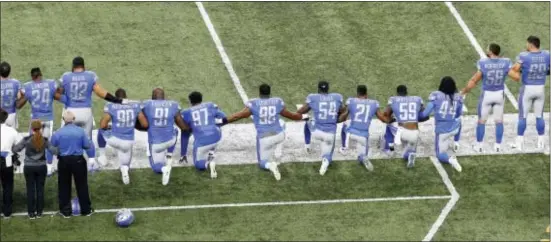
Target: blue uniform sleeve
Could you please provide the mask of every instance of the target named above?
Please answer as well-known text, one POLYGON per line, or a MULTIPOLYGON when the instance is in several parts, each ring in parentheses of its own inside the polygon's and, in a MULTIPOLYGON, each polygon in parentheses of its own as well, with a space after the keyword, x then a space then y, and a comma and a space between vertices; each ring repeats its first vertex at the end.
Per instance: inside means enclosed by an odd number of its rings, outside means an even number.
POLYGON ((458 102, 458 104, 456 108, 455 117, 455 118, 459 118, 462 115, 463 111, 463 102, 458 102))
POLYGON ((50 141, 53 146, 58 147, 59 145, 59 136, 58 132, 55 132, 52 136, 50 141))
MULTIPOLYGON (((434 108, 434 103, 432 102, 428 102, 428 103, 423 112, 421 115, 421 118, 424 118, 429 116, 433 110, 434 108)), ((460 106, 459 104, 458 106, 460 106)))

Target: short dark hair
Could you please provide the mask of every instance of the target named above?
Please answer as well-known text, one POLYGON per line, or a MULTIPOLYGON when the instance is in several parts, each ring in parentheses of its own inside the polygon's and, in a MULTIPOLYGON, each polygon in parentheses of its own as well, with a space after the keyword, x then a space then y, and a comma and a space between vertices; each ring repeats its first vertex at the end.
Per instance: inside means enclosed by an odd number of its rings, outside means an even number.
POLYGON ((357 88, 357 94, 359 95, 363 95, 363 96, 367 95, 367 89, 366 85, 358 85, 357 88))
POLYGON ((82 57, 78 56, 76 57, 72 60, 72 64, 73 68, 81 67, 85 67, 84 60, 82 57))
POLYGON ((323 93, 327 93, 329 90, 329 83, 327 81, 323 80, 322 80, 318 82, 318 92, 323 93))
POLYGON ((396 90, 397 94, 401 96, 406 96, 408 94, 407 87, 404 85, 399 85, 396 90))
POLYGON ((39 76, 43 76, 42 75, 41 71, 39 67, 34 67, 36 68, 32 68, 30 74, 32 78, 35 78, 39 76))
POLYGON ((195 92, 191 92, 188 97, 189 97, 189 101, 190 101, 192 105, 198 104, 202 102, 202 94, 200 92, 194 91, 195 92))
POLYGON ((11 69, 11 68, 10 64, 4 61, 0 63, 0 76, 4 78, 6 78, 10 75, 11 69))
POLYGON ((0 124, 4 124, 8 117, 8 114, 4 109, 0 108, 0 124))
POLYGON ((441 79, 440 87, 439 85, 439 90, 450 97, 450 100, 453 100, 453 96, 456 92, 457 94, 457 89, 456 84, 453 78, 449 76, 446 76, 441 79))
POLYGON ((501 50, 500 46, 498 44, 492 43, 491 43, 488 48, 489 48, 489 51, 493 53, 495 55, 499 55, 501 50))
POLYGON ((125 89, 121 88, 117 89, 115 92, 115 96, 118 98, 127 98, 127 95, 125 89))
POLYGON ((154 90, 153 88, 152 95, 152 99, 155 100, 161 100, 165 98, 164 91, 162 88, 155 88, 154 90))
POLYGON ((533 45, 537 48, 540 48, 540 39, 538 37, 534 36, 530 36, 527 38, 527 42, 533 45))
POLYGON ((269 96, 271 93, 271 87, 267 84, 261 84, 259 88, 259 94, 262 96, 269 96))

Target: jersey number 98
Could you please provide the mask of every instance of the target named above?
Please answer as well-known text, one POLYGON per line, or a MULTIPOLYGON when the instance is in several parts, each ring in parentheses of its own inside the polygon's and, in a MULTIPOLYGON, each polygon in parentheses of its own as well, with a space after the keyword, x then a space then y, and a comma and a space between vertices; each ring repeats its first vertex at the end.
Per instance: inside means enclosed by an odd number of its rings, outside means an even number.
POLYGON ((272 124, 275 122, 276 114, 276 107, 274 106, 261 106, 259 110, 259 123, 263 125, 272 124))

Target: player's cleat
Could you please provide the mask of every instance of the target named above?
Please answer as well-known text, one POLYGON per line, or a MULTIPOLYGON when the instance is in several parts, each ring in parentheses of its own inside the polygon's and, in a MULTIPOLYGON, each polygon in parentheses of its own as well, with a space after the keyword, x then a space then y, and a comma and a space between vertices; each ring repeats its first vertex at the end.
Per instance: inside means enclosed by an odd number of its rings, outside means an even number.
POLYGON ((410 153, 408 156, 407 168, 413 168, 415 165, 416 154, 414 153, 410 153))
POLYGON ((367 170, 371 172, 372 171, 374 170, 374 166, 373 165, 368 158, 365 158, 363 162, 362 163, 367 170))
POLYGON ((166 165, 162 167, 162 185, 166 185, 165 186, 169 183, 171 170, 171 166, 170 165, 166 165))
POLYGON ((211 178, 213 179, 217 178, 216 163, 214 162, 210 162, 209 165, 211 178))
POLYGON ((545 142, 544 140, 545 136, 538 136, 537 143, 536 149, 537 148, 539 150, 545 149, 544 148, 545 142))
POLYGON ((276 159, 280 159, 282 156, 282 148, 283 144, 282 143, 278 145, 277 145, 274 151, 274 155, 276 159))
POLYGON ((395 144, 393 143, 389 143, 389 149, 390 151, 394 151, 395 149, 395 144))
POLYGON ((34 214, 28 214, 28 218, 31 220, 35 220, 36 219, 36 215, 34 214))
POLYGON ((523 148, 524 144, 524 137, 522 136, 517 136, 515 143, 510 146, 514 149, 518 149, 516 150, 522 151, 524 147, 523 148))
POLYGON ((107 160, 105 156, 106 155, 102 155, 98 157, 98 162, 100 166, 101 167, 105 167, 107 164, 107 160))
POLYGON ((127 166, 121 166, 120 169, 123 183, 126 185, 127 185, 130 183, 129 172, 128 174, 129 170, 129 167, 127 166))
POLYGON ((181 156, 179 160, 180 165, 181 164, 186 163, 188 163, 187 156, 185 155, 183 156, 181 156))
POLYGON ((458 161, 456 156, 453 156, 449 158, 449 162, 452 167, 459 172, 463 171, 462 170, 462 168, 458 161))
POLYGON ((495 143, 494 146, 494 151, 497 152, 501 152, 502 151, 501 148, 501 144, 495 143))
POLYGON ((278 167, 277 163, 273 162, 270 162, 269 165, 269 169, 272 173, 273 174, 275 179, 278 181, 281 179, 281 175, 278 169, 278 167))
POLYGON ((453 145, 453 150, 454 152, 458 152, 460 148, 460 146, 459 142, 454 142, 453 145))
POLYGON ((346 156, 348 152, 348 148, 344 147, 340 147, 342 148, 339 148, 339 153, 346 156))
POLYGON ((483 147, 481 143, 480 142, 476 142, 476 143, 472 145, 473 150, 478 153, 483 153, 483 148, 481 147, 483 147))
POLYGON ((325 158, 323 158, 322 161, 321 168, 320 166, 319 174, 323 176, 326 172, 328 168, 329 164, 329 161, 325 158))
POLYGON ((311 149, 310 144, 306 144, 305 146, 305 150, 307 154, 310 154, 311 153, 311 149))

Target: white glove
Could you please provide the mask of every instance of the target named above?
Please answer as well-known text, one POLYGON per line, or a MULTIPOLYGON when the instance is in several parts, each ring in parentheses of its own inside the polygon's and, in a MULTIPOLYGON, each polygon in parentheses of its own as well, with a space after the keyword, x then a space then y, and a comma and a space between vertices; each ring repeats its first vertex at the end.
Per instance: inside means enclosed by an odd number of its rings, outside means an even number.
POLYGON ((307 114, 302 114, 302 120, 306 120, 309 119, 309 115, 307 114))
POLYGON ((52 164, 47 164, 47 176, 52 176, 54 172, 54 168, 52 164))
POLYGON ((87 164, 88 162, 88 171, 91 172, 96 172, 94 171, 98 170, 98 165, 94 158, 89 158, 87 164))

